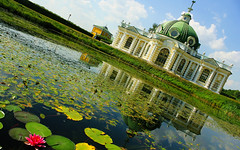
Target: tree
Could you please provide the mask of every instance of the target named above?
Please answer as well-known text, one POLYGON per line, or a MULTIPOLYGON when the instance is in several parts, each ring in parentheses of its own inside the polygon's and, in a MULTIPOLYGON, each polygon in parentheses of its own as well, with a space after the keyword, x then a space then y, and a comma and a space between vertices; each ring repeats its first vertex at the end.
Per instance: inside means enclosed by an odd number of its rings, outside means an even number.
POLYGON ((154 23, 151 28, 149 28, 148 32, 153 31, 155 31, 158 26, 158 24, 156 23, 154 23))

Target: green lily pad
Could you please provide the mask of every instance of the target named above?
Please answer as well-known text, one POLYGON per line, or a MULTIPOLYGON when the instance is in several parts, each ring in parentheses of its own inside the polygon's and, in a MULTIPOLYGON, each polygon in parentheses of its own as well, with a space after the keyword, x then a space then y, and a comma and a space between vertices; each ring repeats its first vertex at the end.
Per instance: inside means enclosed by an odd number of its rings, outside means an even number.
POLYGON ((0 104, 9 104, 11 103, 7 100, 3 101, 0 101, 0 104))
POLYGON ((77 112, 77 111, 73 109, 69 109, 68 107, 62 106, 57 107, 59 108, 55 108, 58 112, 62 112, 67 116, 67 120, 68 119, 76 121, 79 121, 83 119, 83 116, 77 112))
POLYGON ((0 121, 0 129, 4 128, 3 127, 3 125, 0 121))
POLYGON ((86 135, 94 141, 102 145, 104 145, 108 144, 113 143, 113 142, 110 136, 105 134, 106 133, 102 131, 95 128, 85 128, 84 131, 86 135))
POLYGON ((9 136, 16 140, 21 141, 26 141, 25 137, 28 137, 30 133, 25 129, 23 128, 13 128, 9 130, 9 136))
POLYGON ((46 138, 46 143, 54 149, 57 150, 75 150, 75 143, 74 143, 69 139, 65 137, 58 135, 53 135, 46 138))
POLYGON ((18 111, 14 113, 14 117, 21 122, 25 123, 32 122, 38 122, 39 124, 40 120, 39 117, 31 113, 23 111, 18 111))
POLYGON ((22 110, 19 106, 13 105, 8 105, 4 108, 7 109, 9 111, 17 112, 18 111, 22 111, 22 110))
POLYGON ((0 111, 0 119, 4 118, 5 117, 5 113, 2 111, 0 111))
POLYGON ((87 143, 80 143, 76 144, 76 150, 95 150, 95 147, 91 145, 90 145, 87 143))
POLYGON ((121 148, 116 145, 112 144, 106 144, 105 147, 109 150, 123 150, 121 148))
POLYGON ((52 135, 52 133, 50 129, 44 125, 36 122, 28 122, 25 126, 28 131, 33 134, 34 134, 34 133, 43 137, 47 137, 51 135, 52 135))

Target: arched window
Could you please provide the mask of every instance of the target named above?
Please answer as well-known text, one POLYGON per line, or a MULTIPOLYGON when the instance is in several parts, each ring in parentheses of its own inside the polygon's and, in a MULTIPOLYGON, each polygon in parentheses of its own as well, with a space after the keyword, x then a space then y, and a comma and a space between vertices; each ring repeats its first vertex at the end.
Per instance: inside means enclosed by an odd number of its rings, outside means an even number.
POLYGON ((204 69, 199 79, 199 81, 203 82, 204 83, 205 83, 210 73, 210 70, 208 69, 204 69))
POLYGON ((159 66, 163 67, 169 55, 169 50, 167 48, 163 48, 160 52, 155 62, 155 64, 159 65, 159 66))
POLYGON ((131 46, 133 39, 132 37, 129 37, 126 42, 124 47, 128 49, 129 49, 130 45, 131 46))
POLYGON ((177 71, 181 73, 184 66, 186 62, 186 60, 184 59, 182 59, 177 69, 177 71))

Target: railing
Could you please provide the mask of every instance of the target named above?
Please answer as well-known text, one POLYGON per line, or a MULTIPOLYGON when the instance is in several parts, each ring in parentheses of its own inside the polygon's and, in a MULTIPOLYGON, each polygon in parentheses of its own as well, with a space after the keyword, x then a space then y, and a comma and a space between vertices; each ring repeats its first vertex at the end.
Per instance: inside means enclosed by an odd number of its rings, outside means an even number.
MULTIPOLYGON (((229 71, 231 71, 232 67, 234 66, 232 65, 228 65, 223 62, 218 62, 220 61, 215 60, 219 66, 220 67, 225 69, 229 71)), ((210 57, 208 57, 203 54, 197 53, 196 57, 202 59, 207 59, 210 57)))

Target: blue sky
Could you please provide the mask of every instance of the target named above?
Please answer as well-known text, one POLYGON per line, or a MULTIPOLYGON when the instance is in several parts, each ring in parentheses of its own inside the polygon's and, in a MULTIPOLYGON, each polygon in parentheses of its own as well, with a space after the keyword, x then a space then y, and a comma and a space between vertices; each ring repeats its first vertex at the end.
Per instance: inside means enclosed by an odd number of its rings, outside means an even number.
MULTIPOLYGON (((71 13, 70 21, 89 31, 91 31, 94 24, 102 26, 107 25, 111 33, 116 34, 118 26, 122 20, 124 20, 141 29, 147 29, 151 27, 153 23, 162 23, 165 21, 178 19, 183 11, 188 11, 187 8, 191 6, 191 0, 30 0, 44 7, 66 19, 71 13)), ((196 0, 192 12, 193 18, 190 23, 197 33, 199 37, 201 45, 199 52, 201 53, 205 52, 208 57, 213 57, 219 61, 225 61, 226 64, 233 64, 232 74, 223 88, 228 89, 236 89, 240 90, 240 49, 239 45, 240 41, 240 21, 239 17, 240 13, 240 0, 196 0)))

